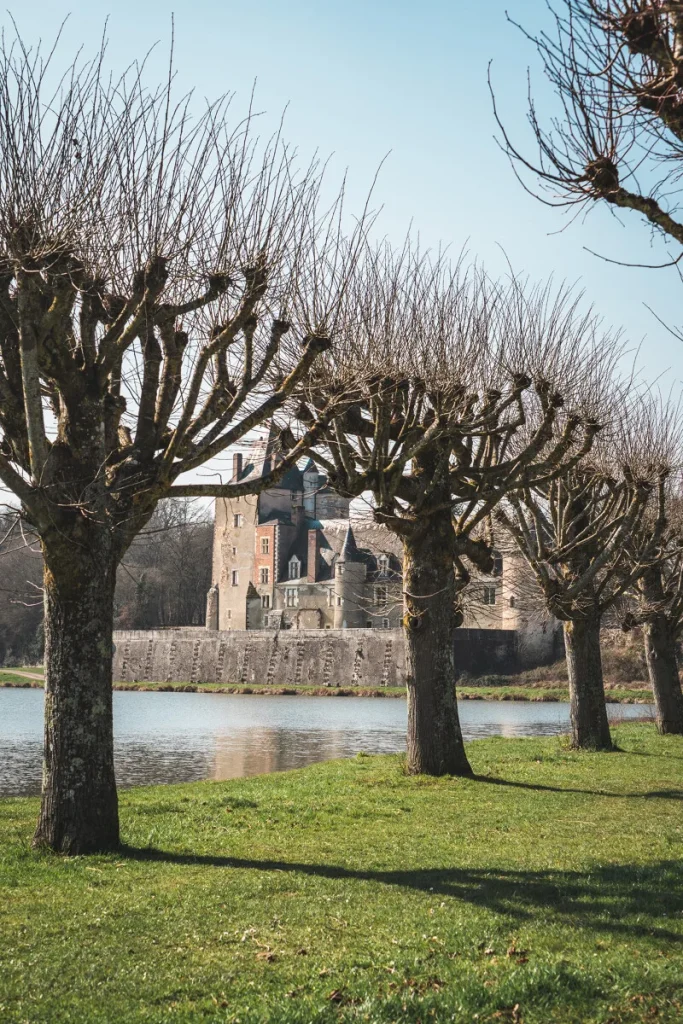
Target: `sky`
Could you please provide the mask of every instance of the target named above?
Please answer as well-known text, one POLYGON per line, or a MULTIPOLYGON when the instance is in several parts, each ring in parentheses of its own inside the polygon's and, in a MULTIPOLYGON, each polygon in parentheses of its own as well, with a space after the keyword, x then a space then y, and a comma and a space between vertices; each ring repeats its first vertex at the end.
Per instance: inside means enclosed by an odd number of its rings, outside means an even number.
POLYGON ((375 205, 383 206, 377 230, 399 243, 411 222, 426 246, 449 245, 458 253, 464 245, 495 274, 504 273, 508 259, 516 272, 578 284, 609 326, 623 328, 633 349, 639 348, 643 377, 678 392, 683 378, 683 345, 661 327, 647 305, 668 325, 683 324, 680 282, 674 270, 654 271, 613 266, 588 253, 589 248, 621 261, 661 262, 671 250, 652 240, 648 225, 635 213, 618 220, 600 203, 571 226, 561 210, 547 208, 523 191, 494 138, 496 131, 487 81, 489 61, 502 115, 512 136, 533 155, 533 144, 526 121, 527 68, 542 109, 553 105, 532 45, 506 19, 506 12, 535 32, 549 23, 545 0, 490 0, 486 4, 460 0, 261 0, 257 3, 175 0, 171 5, 149 0, 119 0, 115 6, 85 0, 34 0, 29 7, 9 7, 26 42, 51 41, 66 15, 62 52, 66 57, 82 44, 86 53, 98 45, 107 18, 110 64, 119 71, 157 45, 149 59, 150 79, 166 77, 173 14, 175 29, 175 62, 179 91, 195 90, 197 102, 235 91, 235 111, 245 111, 253 84, 266 133, 287 106, 285 136, 306 158, 316 151, 331 158, 331 171, 340 177, 348 168, 350 205, 360 207, 380 163, 384 160, 375 193, 375 205))

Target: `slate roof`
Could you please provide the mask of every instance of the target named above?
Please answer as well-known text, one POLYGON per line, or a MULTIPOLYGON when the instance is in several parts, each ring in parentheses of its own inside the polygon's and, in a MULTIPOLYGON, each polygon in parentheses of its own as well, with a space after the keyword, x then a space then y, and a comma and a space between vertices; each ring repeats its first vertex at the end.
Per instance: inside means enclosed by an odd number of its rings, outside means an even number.
MULTIPOLYGON (((322 564, 318 567, 317 582, 328 582, 334 577, 334 567, 337 561, 351 561, 364 563, 367 567, 368 580, 380 573, 378 559, 383 554, 388 557, 388 578, 400 576, 402 568, 400 542, 383 527, 375 525, 368 527, 365 523, 351 525, 348 519, 330 520, 320 520, 304 518, 286 553, 285 560, 287 564, 294 554, 302 564, 301 573, 302 577, 308 574, 308 532, 314 529, 320 530, 320 541, 319 552, 322 564), (359 534, 363 542, 360 546, 356 538, 359 534)), ((273 515, 269 520, 291 523, 291 518, 273 515)), ((386 578, 383 573, 380 578, 386 578)))
MULTIPOLYGON (((273 467, 273 463, 280 453, 279 436, 275 427, 271 424, 267 437, 252 443, 249 455, 238 478, 240 482, 260 479, 270 473, 273 467)), ((303 490, 303 473, 298 467, 294 466, 289 468, 273 489, 303 490)), ((229 482, 236 482, 234 478, 229 482)))

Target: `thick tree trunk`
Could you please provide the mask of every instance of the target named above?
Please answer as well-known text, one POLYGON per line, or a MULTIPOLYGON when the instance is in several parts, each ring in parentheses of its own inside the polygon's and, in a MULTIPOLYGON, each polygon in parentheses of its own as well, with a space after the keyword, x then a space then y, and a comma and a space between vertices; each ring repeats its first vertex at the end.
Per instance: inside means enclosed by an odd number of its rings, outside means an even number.
POLYGON ((683 734, 683 694, 679 677, 676 638, 666 615, 658 614, 644 624, 645 654, 649 678, 656 705, 658 730, 663 734, 683 734))
POLYGON ((41 813, 33 844, 73 855, 116 849, 119 842, 118 808, 114 769, 112 703, 112 652, 113 602, 116 568, 108 533, 87 528, 87 543, 44 543, 45 567, 45 748, 41 813))
POLYGON ((577 749, 600 750, 612 749, 604 692, 600 644, 600 618, 598 614, 563 623, 569 681, 572 746, 577 749))
POLYGON ((465 752, 456 699, 455 683, 454 634, 462 619, 458 609, 453 556, 453 532, 450 511, 434 514, 408 538, 404 538, 405 639, 406 647, 408 707, 407 756, 408 771, 413 774, 470 776, 472 771, 465 752))

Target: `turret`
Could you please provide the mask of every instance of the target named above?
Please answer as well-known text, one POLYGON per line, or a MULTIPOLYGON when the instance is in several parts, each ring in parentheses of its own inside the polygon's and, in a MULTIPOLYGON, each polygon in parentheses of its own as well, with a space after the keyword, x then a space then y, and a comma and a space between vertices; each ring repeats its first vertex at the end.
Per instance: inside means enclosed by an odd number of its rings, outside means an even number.
POLYGON ((351 628, 360 628, 366 625, 367 616, 364 604, 364 593, 366 574, 366 564, 358 550, 351 525, 349 525, 341 552, 335 567, 335 585, 334 590, 335 608, 334 625, 336 629, 351 628))
POLYGON ((317 466, 310 458, 308 463, 304 469, 303 473, 304 501, 304 510, 307 517, 313 519, 317 518, 316 513, 316 495, 319 488, 320 478, 317 466))

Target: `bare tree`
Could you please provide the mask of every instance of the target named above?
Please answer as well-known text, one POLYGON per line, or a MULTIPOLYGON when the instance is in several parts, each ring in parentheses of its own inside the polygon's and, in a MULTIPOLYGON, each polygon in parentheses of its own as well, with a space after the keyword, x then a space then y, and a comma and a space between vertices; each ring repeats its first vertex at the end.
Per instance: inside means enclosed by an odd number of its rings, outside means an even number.
MULTIPOLYGON (((683 692, 681 688, 678 663, 678 644, 683 633, 683 511, 680 492, 680 480, 668 478, 664 494, 666 523, 661 532, 660 546, 651 562, 633 583, 630 606, 622 617, 622 627, 627 630, 642 625, 647 670, 656 705, 658 730, 663 734, 683 734, 683 692)), ((639 553, 644 547, 655 526, 656 508, 652 507, 639 529, 627 539, 626 550, 633 565, 638 563, 639 553)))
POLYGON ((585 207, 600 199, 615 208, 636 210, 649 221, 655 232, 683 244, 683 222, 679 185, 683 146, 683 2, 676 0, 560 0, 557 6, 548 5, 554 17, 555 31, 536 36, 525 33, 537 47, 547 78, 560 99, 560 111, 547 128, 542 125, 530 93, 529 120, 538 148, 537 159, 527 159, 511 139, 497 114, 505 148, 526 188, 548 205, 585 207), (527 183, 527 170, 541 187, 527 183))
POLYGON ((137 534, 119 567, 115 598, 115 628, 120 629, 146 629, 158 627, 203 625, 205 621, 206 594, 210 586, 213 532, 213 524, 206 507, 189 498, 174 498, 160 502, 145 528, 137 534))
MULTIPOLYGON (((322 171, 314 164, 300 172, 279 135, 263 144, 255 137, 251 115, 230 128, 227 97, 194 116, 191 98, 174 99, 173 82, 149 92, 137 64, 117 80, 106 73, 104 50, 56 75, 54 51, 46 57, 17 39, 0 44, 0 479, 20 500, 23 515, 39 536, 45 561, 46 704, 44 786, 35 843, 73 854, 116 847, 119 835, 112 738, 111 637, 116 568, 137 532, 149 521, 159 500, 168 496, 238 496, 253 490, 254 484, 198 484, 187 477, 278 412, 328 344, 355 246, 341 243, 341 198, 323 201, 322 171)), ((328 404, 298 439, 285 430, 281 462, 259 484, 268 487, 307 450, 332 412, 328 404)))
POLYGON ((462 622, 461 594, 469 579, 468 561, 486 573, 492 569, 491 513, 501 498, 522 481, 544 481, 590 448, 595 426, 569 413, 559 434, 552 429, 565 399, 555 384, 562 380, 567 398, 572 398, 588 349, 607 372, 613 346, 599 344, 591 315, 581 315, 565 294, 554 300, 547 289, 526 296, 515 280, 506 290, 492 285, 480 271, 450 266, 446 259, 426 259, 408 246, 397 255, 385 249, 373 254, 358 281, 344 333, 334 353, 318 366, 310 398, 298 412, 305 424, 312 423, 335 394, 346 393, 350 407, 335 419, 314 456, 327 471, 331 485, 348 496, 372 493, 374 519, 396 533, 403 545, 404 626, 407 649, 408 693, 408 768, 413 773, 470 775, 471 771, 464 749, 455 696, 454 631, 462 622), (530 434, 521 449, 512 444, 527 424, 530 434))
MULTIPOLYGON (((496 510, 496 518, 510 533, 535 575, 551 613, 563 622, 569 681, 573 747, 587 749, 610 749, 612 745, 605 702, 599 634, 603 617, 658 557, 665 523, 664 486, 671 466, 653 405, 641 404, 621 431, 607 430, 594 445, 590 455, 551 480, 518 489, 496 510), (642 528, 647 518, 651 529, 642 528)), ((599 405, 608 405, 608 397, 603 390, 599 405)))
POLYGON ((27 529, 17 514, 8 511, 0 516, 0 663, 18 665, 37 662, 41 655, 40 630, 42 618, 42 557, 36 537, 27 529))

